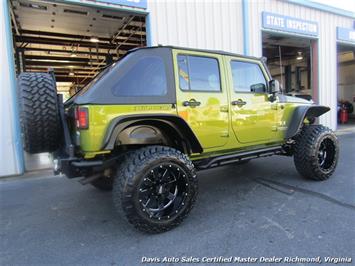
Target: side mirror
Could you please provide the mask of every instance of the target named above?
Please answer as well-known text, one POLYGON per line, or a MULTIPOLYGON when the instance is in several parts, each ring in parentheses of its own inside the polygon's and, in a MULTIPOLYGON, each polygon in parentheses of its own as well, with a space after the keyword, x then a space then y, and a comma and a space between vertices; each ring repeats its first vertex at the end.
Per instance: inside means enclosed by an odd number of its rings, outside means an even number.
POLYGON ((258 93, 265 93, 266 91, 266 87, 264 83, 257 83, 259 84, 254 84, 250 86, 251 90, 251 92, 258 93))
POLYGON ((275 94, 280 92, 280 85, 278 80, 271 80, 269 83, 269 94, 275 94))

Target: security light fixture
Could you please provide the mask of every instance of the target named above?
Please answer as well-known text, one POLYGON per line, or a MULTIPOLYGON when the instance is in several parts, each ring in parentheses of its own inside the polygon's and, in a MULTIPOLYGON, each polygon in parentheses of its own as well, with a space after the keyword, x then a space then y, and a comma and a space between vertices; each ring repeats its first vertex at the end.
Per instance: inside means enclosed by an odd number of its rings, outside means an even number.
POLYGON ((303 59, 302 52, 298 52, 298 55, 296 59, 298 60, 302 60, 303 59))
POLYGON ((93 36, 90 38, 90 42, 97 43, 99 42, 99 39, 97 37, 93 36))

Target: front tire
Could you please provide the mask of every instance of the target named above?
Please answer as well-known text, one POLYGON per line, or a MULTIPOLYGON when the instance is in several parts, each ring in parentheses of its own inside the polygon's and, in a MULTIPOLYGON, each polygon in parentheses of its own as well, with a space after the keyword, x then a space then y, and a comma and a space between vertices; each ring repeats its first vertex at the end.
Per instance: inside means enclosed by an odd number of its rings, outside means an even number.
POLYGON ((296 138, 294 157, 294 161, 296 168, 300 174, 306 178, 320 181, 328 179, 333 173, 336 167, 339 155, 339 146, 337 138, 333 131, 328 128, 321 125, 310 125, 304 127, 300 133, 296 138))
POLYGON ((113 198, 114 204, 118 212, 123 214, 128 220, 132 224, 138 229, 144 232, 151 233, 161 233, 172 229, 180 224, 187 216, 193 207, 195 202, 198 191, 198 183, 194 167, 192 163, 186 155, 175 149, 169 147, 157 146, 149 146, 137 150, 131 153, 119 167, 113 186, 113 198))

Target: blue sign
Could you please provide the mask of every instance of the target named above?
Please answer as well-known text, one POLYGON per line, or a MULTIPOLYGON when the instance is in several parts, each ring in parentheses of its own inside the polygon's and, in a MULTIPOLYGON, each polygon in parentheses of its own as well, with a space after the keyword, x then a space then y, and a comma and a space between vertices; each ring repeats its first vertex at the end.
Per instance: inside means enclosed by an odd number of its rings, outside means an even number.
POLYGON ((346 28, 337 27, 337 40, 351 42, 355 44, 355 28, 354 30, 346 28))
POLYGON ((318 26, 317 22, 303 20, 296 18, 265 12, 262 12, 262 24, 263 28, 276 30, 295 33, 306 35, 314 36, 318 36, 318 26))
POLYGON ((147 8, 147 0, 96 0, 97 2, 101 2, 113 4, 125 6, 132 7, 140 8, 145 9, 147 8))

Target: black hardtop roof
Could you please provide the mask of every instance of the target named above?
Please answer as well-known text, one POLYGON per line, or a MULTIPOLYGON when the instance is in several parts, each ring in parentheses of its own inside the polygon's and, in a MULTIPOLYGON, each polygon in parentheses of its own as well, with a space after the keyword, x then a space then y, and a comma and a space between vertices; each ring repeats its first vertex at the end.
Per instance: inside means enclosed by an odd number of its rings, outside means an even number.
POLYGON ((260 57, 248 56, 240 54, 233 53, 219 50, 202 49, 196 48, 182 47, 178 46, 166 45, 157 45, 159 46, 140 47, 129 50, 128 53, 130 53, 138 50, 147 49, 153 49, 166 48, 184 50, 189 51, 193 51, 200 52, 217 54, 230 56, 234 56, 238 57, 247 58, 255 60, 264 60, 262 59, 266 57, 260 57))

